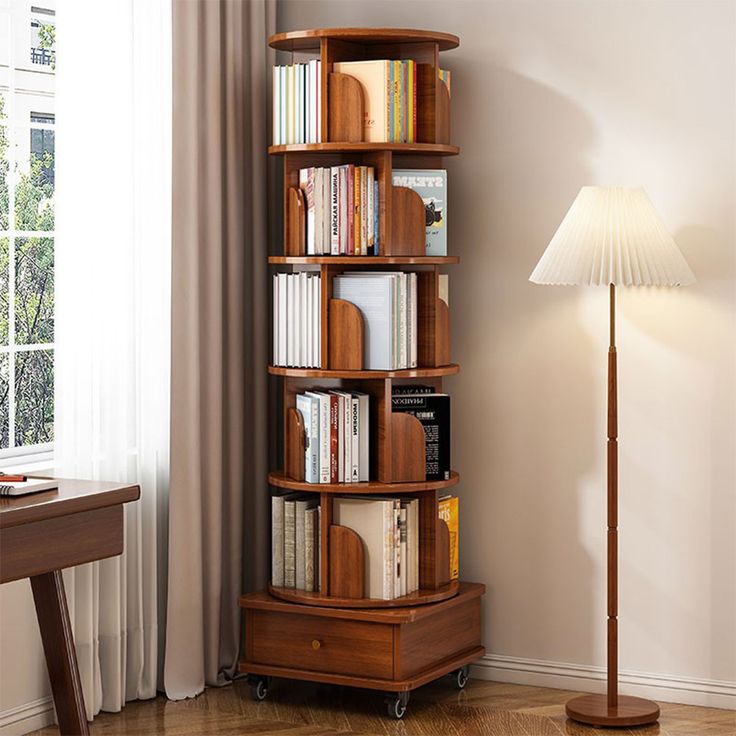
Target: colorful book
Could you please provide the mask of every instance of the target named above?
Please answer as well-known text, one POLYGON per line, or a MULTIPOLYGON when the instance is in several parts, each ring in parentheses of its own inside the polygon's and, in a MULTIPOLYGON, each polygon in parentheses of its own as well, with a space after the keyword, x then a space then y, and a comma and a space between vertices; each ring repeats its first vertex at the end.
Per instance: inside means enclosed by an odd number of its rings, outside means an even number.
POLYGON ((447 170, 419 170, 394 170, 392 178, 393 185, 407 187, 416 191, 422 198, 425 208, 425 220, 426 256, 447 256, 447 170))
POLYGON ((453 580, 459 579, 459 501, 458 497, 447 495, 439 499, 438 508, 439 518, 443 520, 448 526, 450 542, 450 578, 453 580))

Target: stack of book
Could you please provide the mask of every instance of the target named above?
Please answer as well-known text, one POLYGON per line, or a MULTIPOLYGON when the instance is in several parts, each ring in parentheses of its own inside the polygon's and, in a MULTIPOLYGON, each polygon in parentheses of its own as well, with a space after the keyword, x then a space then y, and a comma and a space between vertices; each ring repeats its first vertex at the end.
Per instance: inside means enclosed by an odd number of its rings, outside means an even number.
POLYGON ((321 368, 320 276, 303 271, 298 273, 281 273, 273 275, 273 364, 281 366, 321 368))
POLYGON ((273 144, 277 145, 321 142, 321 103, 322 93, 321 88, 320 61, 314 60, 307 63, 299 63, 291 65, 275 66, 273 70, 273 144))
POLYGON ((357 79, 362 84, 364 95, 364 123, 363 140, 370 142, 386 142, 413 143, 416 139, 417 117, 417 86, 416 63, 412 60, 372 60, 364 61, 335 62, 332 71, 349 75, 357 79))
POLYGON ((345 496, 333 498, 333 523, 350 528, 361 537, 365 550, 364 597, 390 600, 419 590, 419 500, 414 498, 358 497, 345 496))
POLYGON ((349 301, 360 309, 364 323, 364 370, 395 370, 417 367, 417 315, 418 311, 417 292, 417 274, 404 272, 348 272, 333 277, 333 298, 349 301))
POLYGON ((311 391, 296 395, 296 408, 301 414, 305 430, 305 481, 309 483, 345 483, 369 481, 369 394, 354 391, 350 392, 334 390, 329 392, 311 391))
POLYGON ((380 252, 379 221, 379 187, 374 167, 346 164, 327 168, 313 167, 301 169, 299 173, 299 184, 304 193, 306 208, 306 255, 376 255, 380 252))
POLYGON ((319 590, 320 580, 320 510, 317 497, 311 494, 289 493, 278 493, 272 496, 272 586, 292 588, 310 592, 319 590))
POLYGON ((425 464, 426 480, 449 480, 451 464, 450 453, 450 395, 442 393, 436 393, 431 386, 393 386, 392 411, 408 413, 416 417, 423 426, 425 434, 425 464))
POLYGON ((416 191, 423 200, 425 211, 425 239, 427 256, 447 256, 447 171, 443 169, 433 170, 429 169, 411 170, 401 170, 395 169, 392 173, 392 180, 393 186, 407 187, 416 191))

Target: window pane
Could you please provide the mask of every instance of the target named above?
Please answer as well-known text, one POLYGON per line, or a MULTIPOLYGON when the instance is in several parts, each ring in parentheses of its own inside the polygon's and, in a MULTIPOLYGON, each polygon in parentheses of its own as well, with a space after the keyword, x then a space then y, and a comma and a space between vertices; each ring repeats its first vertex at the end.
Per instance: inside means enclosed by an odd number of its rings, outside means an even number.
POLYGON ((7 449, 9 446, 8 438, 9 430, 9 358, 8 354, 0 354, 0 449, 7 449))
POLYGON ((20 446, 47 443, 53 440, 54 399, 53 390, 53 350, 35 350, 17 352, 15 360, 15 445, 20 446))
POLYGON ((53 305, 54 297, 54 247, 53 238, 18 238, 15 242, 15 344, 36 344, 53 342, 54 336, 53 305))
POLYGON ((54 178, 55 160, 53 131, 37 131, 32 128, 31 135, 26 131, 18 130, 15 138, 16 150, 15 226, 16 230, 35 231, 54 230, 54 178), (40 145, 34 148, 32 136, 37 133, 42 134, 39 139, 40 145))
POLYGON ((8 346, 9 319, 9 239, 6 237, 0 239, 0 345, 4 346, 8 346))

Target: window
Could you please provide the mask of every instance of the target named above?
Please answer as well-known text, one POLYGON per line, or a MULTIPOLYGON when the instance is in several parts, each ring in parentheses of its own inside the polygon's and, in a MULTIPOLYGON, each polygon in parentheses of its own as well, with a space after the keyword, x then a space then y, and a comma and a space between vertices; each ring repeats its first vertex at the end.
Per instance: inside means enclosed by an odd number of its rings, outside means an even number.
POLYGON ((0 463, 10 457, 50 452, 52 448, 54 419, 54 196, 55 174, 54 61, 53 8, 40 8, 18 0, 0 0, 0 41, 9 40, 0 51, 0 463), (34 49, 47 51, 49 62, 39 62, 34 49))

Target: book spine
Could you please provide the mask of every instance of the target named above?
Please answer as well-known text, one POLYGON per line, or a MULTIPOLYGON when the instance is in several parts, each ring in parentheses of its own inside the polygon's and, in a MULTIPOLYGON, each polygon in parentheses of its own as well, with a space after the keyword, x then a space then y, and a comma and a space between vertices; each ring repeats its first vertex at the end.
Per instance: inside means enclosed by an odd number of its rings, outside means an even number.
POLYGON ((306 501, 297 501, 295 505, 295 587, 299 590, 305 590, 305 525, 306 501))
POLYGON ((279 342, 279 300, 278 289, 279 285, 278 274, 274 274, 272 280, 272 334, 273 338, 272 353, 272 361, 273 365, 279 365, 279 360, 278 350, 279 342))
POLYGON ((401 143, 401 61, 393 60, 393 70, 394 74, 393 81, 393 140, 401 143))
POLYGON ((346 203, 347 221, 346 225, 347 233, 347 251, 348 255, 355 255, 355 243, 354 218, 355 206, 354 208, 355 195, 354 191, 355 187, 355 168, 354 164, 349 164, 347 175, 347 194, 346 203))
POLYGON ((329 433, 330 441, 330 483, 334 484, 339 482, 339 424, 338 397, 334 395, 329 395, 330 411, 329 415, 330 423, 329 433))
POLYGON ((374 246, 370 255, 375 255, 377 256, 381 254, 380 227, 380 221, 379 214, 380 210, 379 197, 379 185, 378 181, 374 181, 374 246))
POLYGON ((358 397, 353 396, 351 400, 351 478, 352 482, 359 482, 360 478, 360 401, 358 397))
POLYGON ((300 394, 296 396, 296 408, 302 417, 303 425, 305 429, 305 449, 304 466, 305 480, 308 482, 314 482, 310 480, 311 474, 311 456, 312 452, 311 441, 311 416, 312 414, 310 397, 300 394))
POLYGON ((408 65, 406 61, 401 61, 401 138, 402 142, 408 142, 408 80, 407 76, 408 72, 408 65))
POLYGON ((341 419, 342 429, 344 440, 344 466, 343 481, 347 483, 352 482, 352 397, 348 394, 341 394, 342 401, 343 415, 341 419))
POLYGON ((374 210, 375 206, 374 199, 374 167, 367 167, 367 178, 366 191, 368 204, 367 209, 367 254, 371 255, 374 251, 375 234, 374 229, 374 210))
POLYGON ((320 473, 320 460, 319 456, 320 440, 320 400, 316 397, 309 397, 310 401, 310 419, 309 426, 310 430, 309 441, 309 472, 307 482, 313 483, 317 483, 321 482, 320 473))
POLYGON ((339 166, 331 167, 330 175, 330 254, 335 255, 340 255, 339 230, 339 166))
POLYGON ((400 499, 394 499, 394 524, 393 528, 394 534, 394 597, 400 597, 401 593, 400 570, 401 563, 400 550, 400 499))
POLYGON ((407 508, 403 505, 400 510, 399 523, 400 547, 400 595, 403 596, 408 594, 407 578, 409 565, 408 564, 407 526, 407 508))
POLYGON ((331 255, 331 168, 324 167, 323 184, 323 253, 327 255, 331 255))
POLYGON ((305 542, 304 546, 305 572, 305 581, 304 590, 310 592, 314 592, 314 566, 315 544, 315 526, 316 508, 306 509, 305 516, 305 542))
POLYGON ((284 587, 284 498, 281 496, 272 496, 272 570, 271 581, 273 586, 278 587, 284 587))
POLYGON ((368 178, 366 166, 361 166, 361 189, 360 214, 361 236, 361 255, 367 255, 367 184, 368 178))
POLYGON ((316 122, 317 128, 316 142, 322 142, 321 124, 322 122, 322 89, 321 66, 321 61, 316 61, 317 97, 316 122))
POLYGON ((280 145, 280 129, 279 110, 280 92, 279 88, 280 76, 279 66, 274 66, 272 71, 273 75, 272 86, 272 133, 273 145, 280 145))
POLYGON ((354 168, 354 213, 353 217, 354 227, 354 251, 356 255, 362 255, 361 236, 361 178, 362 174, 361 170, 363 167, 356 165, 354 168))
POLYGON ((290 588, 294 588, 296 584, 295 553, 295 501, 285 501, 284 508, 284 587, 290 588))
POLYGON ((339 228, 340 254, 345 256, 348 252, 348 177, 349 165, 344 165, 340 167, 339 191, 339 228))
POLYGON ((391 600, 394 596, 394 548, 395 546, 393 524, 394 526, 394 514, 393 503, 390 501, 382 501, 383 508, 384 512, 383 516, 384 524, 384 553, 383 600, 391 600))
POLYGON ((360 424, 359 435, 360 448, 359 453, 359 478, 360 482, 369 482, 370 452, 369 413, 369 395, 362 393, 359 397, 359 420, 360 424))
POLYGON ((320 483, 330 483, 330 401, 328 396, 319 395, 320 407, 320 483))
POLYGON ((459 501, 458 497, 453 496, 440 499, 438 505, 438 516, 447 524, 450 538, 450 579, 455 580, 459 578, 459 501))

